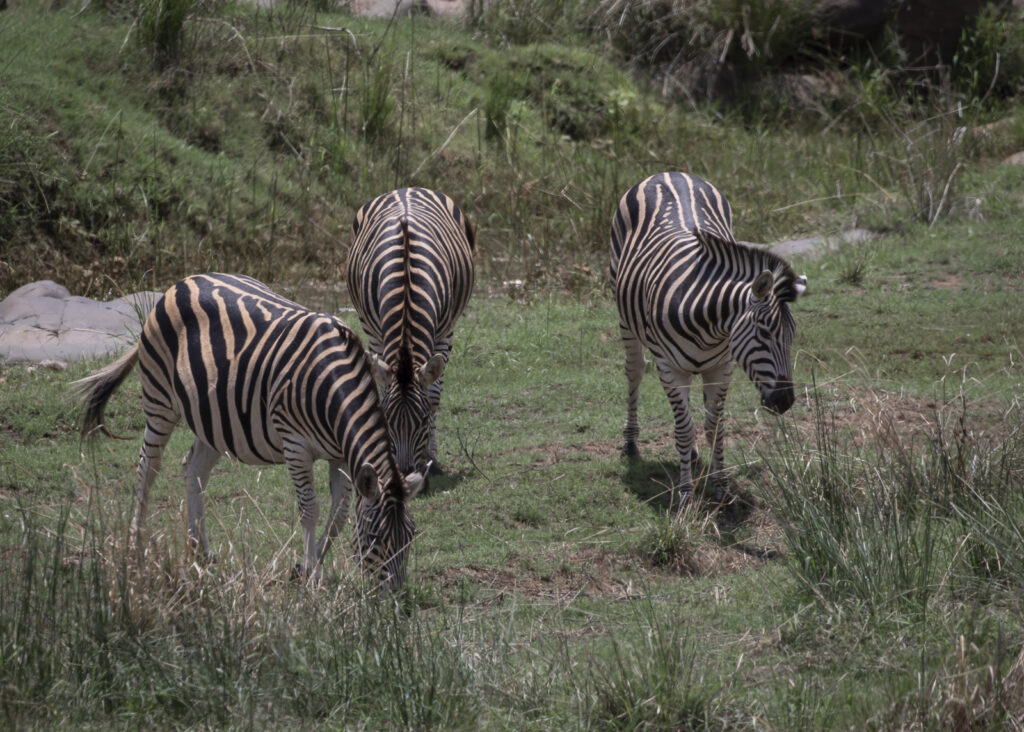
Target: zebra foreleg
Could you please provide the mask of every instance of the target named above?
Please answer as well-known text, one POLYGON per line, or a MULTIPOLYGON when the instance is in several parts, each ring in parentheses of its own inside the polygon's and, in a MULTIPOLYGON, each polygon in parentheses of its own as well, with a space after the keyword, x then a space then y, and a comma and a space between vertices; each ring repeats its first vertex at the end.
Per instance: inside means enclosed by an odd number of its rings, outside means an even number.
POLYGON ((205 526, 203 497, 213 468, 221 456, 213 447, 197 437, 184 460, 184 474, 186 486, 189 542, 191 546, 200 556, 208 558, 208 544, 205 526))
POLYGON ((686 507, 692 495, 694 485, 692 471, 696 456, 695 446, 696 432, 689 408, 689 398, 693 375, 689 373, 680 371, 657 360, 661 382, 672 407, 674 416, 674 435, 680 460, 680 480, 677 489, 681 510, 686 507))
POLYGON ((643 377, 646 360, 643 353, 643 347, 640 342, 626 326, 620 324, 620 333, 625 351, 625 372, 628 384, 627 407, 627 417, 623 430, 624 443, 622 450, 622 454, 627 457, 635 457, 639 456, 638 439, 639 434, 638 403, 639 388, 643 377))
POLYGON ((130 545, 133 550, 141 547, 141 533, 148 507, 149 491, 159 471, 163 452, 175 427, 175 422, 163 419, 154 415, 148 415, 137 470, 138 477, 137 504, 130 530, 130 545))
POLYGON ((333 541, 337 536, 347 520, 351 495, 351 479, 344 470, 345 461, 331 461, 329 467, 329 475, 330 489, 332 502, 326 528, 317 545, 317 561, 318 565, 322 562, 333 541))
MULTIPOLYGON (((444 471, 437 458, 438 448, 436 421, 437 414, 439 410, 444 381, 444 370, 441 374, 428 388, 428 402, 430 410, 430 416, 429 435, 427 453, 427 459, 430 466, 427 478, 431 475, 442 475, 444 471)), ((437 343, 435 347, 435 354, 441 354, 446 368, 449 359, 451 347, 451 339, 437 343)))
POLYGON ((313 576, 318 580, 320 574, 318 544, 315 533, 319 518, 319 506, 313 481, 312 458, 309 451, 298 445, 286 445, 284 452, 286 465, 295 487, 299 510, 300 522, 303 534, 304 560, 296 569, 305 577, 313 576))
POLYGON ((724 465, 723 432, 721 428, 721 420, 727 391, 729 386, 733 365, 732 361, 721 367, 703 374, 703 388, 705 404, 705 434, 711 448, 712 458, 710 475, 716 503, 725 498, 728 481, 724 465))

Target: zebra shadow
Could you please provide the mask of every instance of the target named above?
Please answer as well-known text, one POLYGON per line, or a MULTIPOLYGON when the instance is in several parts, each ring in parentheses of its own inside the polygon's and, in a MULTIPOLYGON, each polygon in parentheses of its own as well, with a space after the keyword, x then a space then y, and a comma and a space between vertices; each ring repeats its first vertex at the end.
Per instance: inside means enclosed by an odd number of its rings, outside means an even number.
MULTIPOLYGON (((655 511, 664 512, 676 512, 679 507, 679 499, 675 489, 678 478, 679 464, 677 460, 645 460, 641 458, 624 459, 625 469, 621 478, 626 489, 655 511)), ((728 481, 726 497, 722 502, 715 502, 713 485, 707 475, 706 464, 698 459, 694 469, 694 493, 691 500, 697 501, 701 509, 713 514, 716 523, 720 529, 733 528, 745 523, 760 506, 758 499, 745 490, 736 486, 733 480, 728 481)))

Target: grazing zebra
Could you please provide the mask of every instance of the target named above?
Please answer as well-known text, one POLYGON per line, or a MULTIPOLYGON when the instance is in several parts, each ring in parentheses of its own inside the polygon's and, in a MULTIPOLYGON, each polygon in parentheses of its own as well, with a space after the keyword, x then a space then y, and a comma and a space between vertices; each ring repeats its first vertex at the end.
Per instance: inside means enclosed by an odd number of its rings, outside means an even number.
POLYGON ((626 456, 638 455, 638 392, 644 369, 643 347, 650 349, 674 413, 676 445, 680 456, 680 482, 677 488, 681 506, 686 504, 693 490, 692 463, 696 461, 695 428, 689 410, 689 393, 694 374, 702 374, 706 414, 704 429, 712 451, 711 475, 717 501, 724 497, 723 442, 719 426, 734 361, 739 363, 759 390, 763 405, 773 413, 783 414, 794 402, 790 350, 796 327, 788 305, 806 290, 806 277, 796 275, 785 261, 771 253, 737 243, 732 233, 730 204, 714 186, 695 176, 679 173, 662 173, 643 180, 622 197, 612 223, 610 272, 620 316, 620 332, 626 352, 625 369, 628 382, 627 419, 623 431, 626 456))
POLYGON ((405 503, 422 487, 422 477, 416 473, 404 478, 398 471, 366 355, 356 336, 339 319, 307 309, 280 296, 252 278, 238 275, 210 274, 190 277, 172 286, 154 306, 134 347, 109 366, 75 383, 86 405, 81 433, 89 437, 99 430, 110 435, 103 422, 104 407, 112 394, 138 361, 140 367, 146 427, 138 465, 138 500, 132 527, 133 542, 137 543, 146 512, 150 487, 159 469, 162 454, 177 423, 183 418, 196 436, 185 462, 190 542, 204 555, 208 549, 202 497, 214 464, 225 454, 251 465, 286 464, 296 489, 304 544, 303 572, 319 576, 321 560, 347 518, 352 477, 358 494, 353 542, 363 568, 395 589, 404 584, 408 552, 415 528, 405 503), (320 511, 313 482, 313 461, 321 458, 329 461, 332 505, 326 528, 318 542, 314 536, 320 511))
POLYGON ((436 416, 443 387, 443 374, 451 350, 454 326, 470 296, 474 281, 473 261, 475 236, 472 224, 452 199, 441 193, 421 188, 405 188, 384 194, 363 205, 353 220, 353 241, 348 260, 347 278, 352 301, 367 334, 375 378, 382 391, 382 402, 401 471, 441 472, 437 462, 436 416))

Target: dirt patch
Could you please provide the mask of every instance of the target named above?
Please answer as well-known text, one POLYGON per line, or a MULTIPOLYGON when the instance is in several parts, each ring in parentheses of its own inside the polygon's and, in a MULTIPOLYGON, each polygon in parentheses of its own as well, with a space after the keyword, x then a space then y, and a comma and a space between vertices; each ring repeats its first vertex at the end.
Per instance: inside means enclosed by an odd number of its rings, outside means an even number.
POLYGON ((536 448, 543 456, 541 465, 550 465, 567 460, 583 461, 590 458, 607 459, 617 457, 620 452, 620 445, 614 441, 590 440, 578 445, 567 445, 559 443, 552 443, 536 448))
POLYGON ((564 602, 574 600, 581 596, 616 600, 622 600, 642 596, 642 588, 652 572, 630 557, 605 550, 590 548, 568 548, 556 557, 552 548, 546 548, 540 557, 515 557, 506 568, 482 567, 472 565, 449 567, 438 574, 441 585, 446 588, 454 587, 468 580, 488 590, 490 603, 503 601, 506 595, 515 594, 564 602), (558 564, 552 569, 538 569, 537 565, 549 563, 558 564))
POLYGON ((567 603, 581 597, 618 601, 643 597, 654 582, 679 576, 704 577, 740 572, 762 566, 766 560, 780 555, 775 549, 765 550, 760 541, 771 539, 775 545, 780 545, 781 532, 768 514, 764 512, 753 520, 754 534, 748 541, 731 543, 717 528, 696 544, 686 565, 655 562, 640 549, 625 547, 619 550, 569 545, 552 545, 528 556, 514 556, 505 568, 465 565, 446 568, 434 575, 443 588, 450 589, 469 581, 484 590, 483 604, 502 603, 506 596, 512 594, 567 603))
POLYGON ((819 389, 816 397, 807 392, 799 398, 796 405, 780 420, 759 410, 750 418, 726 422, 726 445, 740 445, 746 450, 770 452, 783 433, 792 444, 814 446, 821 431, 834 439, 840 449, 863 449, 873 445, 883 449, 909 441, 934 438, 941 432, 948 434, 950 429, 969 429, 982 432, 999 431, 998 415, 989 413, 979 406, 964 405, 956 400, 945 403, 932 399, 874 389, 831 389, 819 389), (968 414, 963 425, 960 421, 966 410, 968 414))

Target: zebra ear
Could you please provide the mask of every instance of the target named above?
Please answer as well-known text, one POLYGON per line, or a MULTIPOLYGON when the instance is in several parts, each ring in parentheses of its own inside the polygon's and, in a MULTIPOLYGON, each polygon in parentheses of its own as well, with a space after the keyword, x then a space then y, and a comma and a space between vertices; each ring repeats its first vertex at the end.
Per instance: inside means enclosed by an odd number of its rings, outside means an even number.
POLYGON ((808 281, 806 275, 797 276, 794 282, 794 288, 796 295, 796 299, 803 295, 807 288, 807 283, 808 281))
POLYGON ((442 376, 445 365, 444 359, 441 354, 434 354, 421 368, 419 374, 420 383, 423 388, 427 388, 442 376))
POLYGON ((372 353, 369 356, 370 369, 374 380, 379 390, 383 391, 387 388, 389 381, 390 371, 384 359, 372 353))
POLYGON ((371 500, 376 498, 380 492, 377 472, 373 465, 367 462, 362 465, 358 471, 354 482, 356 489, 361 496, 365 499, 371 500))
MULTIPOLYGON (((405 477, 404 484, 404 495, 405 499, 410 499, 416 496, 422 489, 426 482, 423 476, 420 472, 414 472, 405 477)), ((429 470, 429 463, 428 466, 426 470, 429 470)))
POLYGON ((760 300, 766 298, 771 291, 774 280, 773 273, 769 270, 764 270, 756 277, 751 287, 751 292, 753 299, 760 300))

